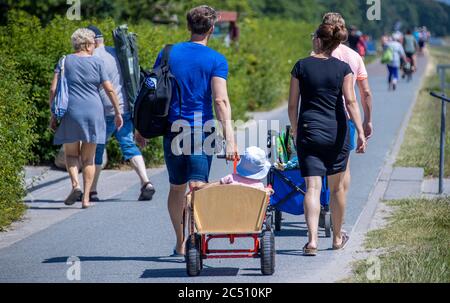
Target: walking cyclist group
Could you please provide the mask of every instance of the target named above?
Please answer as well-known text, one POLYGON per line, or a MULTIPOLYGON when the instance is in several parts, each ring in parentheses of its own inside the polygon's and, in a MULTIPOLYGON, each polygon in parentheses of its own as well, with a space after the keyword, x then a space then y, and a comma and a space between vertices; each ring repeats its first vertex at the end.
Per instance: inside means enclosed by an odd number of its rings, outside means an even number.
MULTIPOLYGON (((348 243, 349 235, 342 230, 347 195, 350 184, 349 159, 350 152, 365 153, 368 139, 372 136, 372 97, 363 60, 357 53, 344 45, 348 35, 344 20, 339 13, 328 13, 312 37, 313 54, 297 62, 292 71, 288 113, 297 147, 301 175, 306 179, 307 191, 304 205, 309 238, 303 250, 305 255, 316 255, 318 244, 318 227, 320 211, 320 194, 323 177, 328 177, 331 196, 331 205, 333 228, 333 249, 342 249, 348 243), (363 121, 355 95, 356 83, 359 87, 364 113, 363 121)), ((229 69, 226 57, 207 46, 218 19, 218 14, 212 7, 200 6, 187 12, 187 23, 191 36, 190 40, 172 45, 167 62, 171 73, 176 80, 167 114, 167 130, 163 135, 164 156, 169 178, 168 208, 176 238, 173 254, 179 256, 185 255, 185 233, 183 221, 187 191, 202 188, 211 183, 209 176, 214 154, 203 148, 208 145, 214 150, 215 144, 208 141, 211 134, 220 129, 225 142, 225 152, 227 160, 240 161, 235 175, 226 176, 219 182, 223 184, 241 184, 259 187, 270 167, 262 150, 256 147, 248 147, 241 159, 236 143, 232 120, 232 113, 227 87, 229 69), (174 142, 179 139, 182 128, 190 130, 184 142, 195 142, 190 146, 180 146, 174 142)), ((72 183, 72 191, 64 202, 70 206, 81 198, 83 208, 88 208, 98 200, 97 187, 105 145, 112 134, 118 139, 125 160, 130 160, 141 181, 140 200, 151 200, 156 190, 148 178, 143 157, 138 146, 142 148, 148 144, 147 140, 136 130, 132 120, 119 62, 114 48, 105 47, 101 31, 94 26, 76 30, 72 37, 72 42, 75 52, 65 57, 63 64, 59 63, 51 86, 50 108, 58 91, 59 80, 63 72, 68 86, 68 109, 58 125, 56 116, 52 116, 51 127, 56 131, 54 141, 56 145, 64 145, 67 167, 72 183), (78 180, 80 158, 83 171, 83 191, 78 180)), ((164 51, 161 51, 154 63, 154 70, 164 64, 164 51)))

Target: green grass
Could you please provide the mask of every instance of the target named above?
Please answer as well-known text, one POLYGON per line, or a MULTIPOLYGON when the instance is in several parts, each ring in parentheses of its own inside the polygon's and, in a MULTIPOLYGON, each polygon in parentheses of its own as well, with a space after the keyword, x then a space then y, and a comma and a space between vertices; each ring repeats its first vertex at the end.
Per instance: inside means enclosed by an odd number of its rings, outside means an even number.
MULTIPOLYGON (((440 91, 440 81, 434 68, 432 76, 427 77, 421 89, 413 115, 406 132, 405 139, 397 159, 396 166, 411 167, 424 167, 426 177, 437 177, 439 174, 439 155, 441 118, 441 103, 429 95, 429 91, 440 91)), ((437 64, 450 64, 450 47, 444 47, 440 48, 431 48, 431 54, 437 64)), ((450 138, 450 114, 447 114, 447 130, 445 155, 447 155, 445 163, 445 176, 450 177, 450 138)), ((450 84, 450 76, 446 81, 450 84)))
POLYGON ((450 283, 450 197, 433 200, 420 199, 385 202, 394 209, 385 228, 369 232, 365 242, 365 249, 378 249, 382 251, 379 256, 380 263, 380 280, 376 281, 369 280, 366 273, 370 270, 371 264, 366 260, 355 263, 353 270, 354 276, 345 282, 361 282, 366 283, 370 282, 389 283, 450 283))
POLYGON ((26 206, 22 203, 18 202, 13 204, 11 203, 1 203, 0 201, 0 232, 1 232, 5 231, 7 227, 11 225, 14 221, 16 221, 21 218, 24 214, 26 210, 26 206))

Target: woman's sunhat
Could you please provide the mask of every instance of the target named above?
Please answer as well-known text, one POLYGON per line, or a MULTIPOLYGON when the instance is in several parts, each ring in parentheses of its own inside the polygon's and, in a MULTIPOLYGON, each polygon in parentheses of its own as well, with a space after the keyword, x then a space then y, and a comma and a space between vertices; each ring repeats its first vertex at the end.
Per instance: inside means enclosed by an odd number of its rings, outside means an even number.
POLYGON ((256 180, 260 180, 264 179, 267 175, 270 169, 271 165, 267 159, 265 151, 257 147, 250 147, 246 149, 245 153, 237 167, 237 172, 240 176, 251 179, 256 180))

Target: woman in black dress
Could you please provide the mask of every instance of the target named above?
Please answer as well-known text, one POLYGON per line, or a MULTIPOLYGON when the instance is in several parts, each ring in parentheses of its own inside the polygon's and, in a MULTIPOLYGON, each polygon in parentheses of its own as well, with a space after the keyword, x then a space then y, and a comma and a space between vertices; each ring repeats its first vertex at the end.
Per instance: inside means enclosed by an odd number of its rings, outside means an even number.
POLYGON ((289 104, 289 116, 294 137, 296 138, 301 172, 306 181, 307 191, 304 202, 305 214, 309 240, 303 249, 304 255, 316 255, 318 244, 318 225, 320 213, 320 197, 322 181, 322 177, 328 177, 331 196, 330 206, 332 214, 333 230, 333 249, 342 249, 348 241, 348 235, 341 232, 344 216, 345 195, 343 186, 344 178, 350 151, 346 110, 344 104, 344 97, 350 117, 355 123, 358 133, 358 142, 357 153, 365 153, 366 143, 359 109, 353 87, 353 74, 349 65, 331 56, 333 52, 345 38, 348 34, 346 29, 338 25, 332 25, 324 24, 319 27, 313 36, 314 55, 298 61, 292 71, 289 104))

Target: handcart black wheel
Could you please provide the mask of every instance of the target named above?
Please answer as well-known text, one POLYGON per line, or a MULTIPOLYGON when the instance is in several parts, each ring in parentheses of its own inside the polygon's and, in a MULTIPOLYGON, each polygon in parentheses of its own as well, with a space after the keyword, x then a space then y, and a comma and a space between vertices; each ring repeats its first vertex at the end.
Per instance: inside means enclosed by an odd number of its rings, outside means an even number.
POLYGON ((272 231, 264 231, 262 234, 260 246, 261 269, 263 275, 273 275, 275 270, 275 253, 276 255, 275 246, 275 239, 274 235, 272 231))
POLYGON ((186 245, 186 267, 188 276, 192 276, 191 277, 200 275, 200 274, 202 267, 202 262, 200 249, 200 245, 199 236, 194 235, 194 236, 190 235, 188 239, 186 245))
POLYGON ((282 212, 278 210, 275 210, 275 231, 281 231, 282 217, 282 212))

